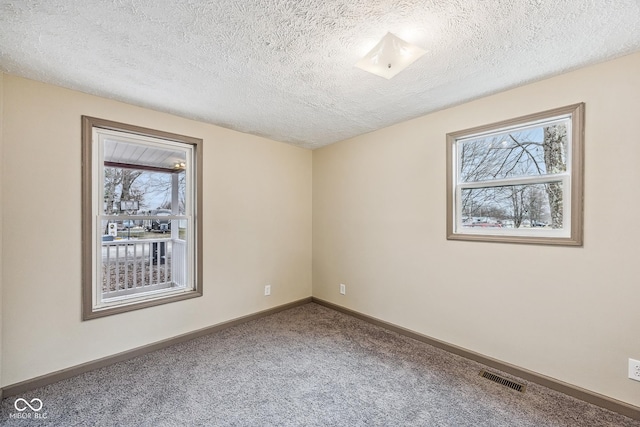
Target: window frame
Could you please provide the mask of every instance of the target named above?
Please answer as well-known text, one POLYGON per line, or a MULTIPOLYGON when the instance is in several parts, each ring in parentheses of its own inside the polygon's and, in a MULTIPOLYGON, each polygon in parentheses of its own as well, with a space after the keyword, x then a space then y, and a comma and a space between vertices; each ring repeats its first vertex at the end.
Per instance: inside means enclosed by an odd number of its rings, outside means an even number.
POLYGON ((537 113, 446 134, 446 159, 447 163, 446 190, 447 209, 446 228, 447 240, 456 240, 531 244, 577 246, 583 246, 583 192, 584 170, 584 103, 578 103, 537 113), (568 117, 571 129, 567 147, 567 172, 558 174, 547 174, 540 177, 529 175, 519 177, 463 183, 459 182, 460 162, 457 146, 460 142, 471 138, 530 127, 536 123, 540 125, 562 117, 568 117), (498 187, 500 185, 518 185, 555 182, 563 182, 563 194, 570 197, 563 197, 564 212, 569 223, 567 229, 560 232, 553 230, 510 229, 504 230, 483 228, 463 229, 462 224, 461 200, 462 189, 498 187))
MULTIPOLYGON (((82 254, 82 320, 87 320, 203 296, 202 262, 202 139, 112 121, 88 116, 82 116, 82 254), (103 180, 103 176, 98 176, 105 166, 100 167, 96 157, 102 158, 100 153, 94 153, 94 129, 128 134, 134 137, 165 141, 174 144, 186 144, 193 152, 191 194, 191 220, 189 226, 194 228, 190 232, 193 242, 192 246, 194 253, 188 257, 187 267, 191 272, 193 285, 177 293, 171 291, 142 294, 137 298, 124 299, 120 304, 106 304, 96 307, 96 273, 99 263, 97 251, 98 240, 96 224, 100 217, 110 216, 103 212, 98 212, 95 192, 96 179, 103 180)), ((125 215, 121 220, 139 219, 125 215)), ((97 187, 102 188, 102 180, 97 187)), ((177 219, 168 215, 167 219, 177 219)))

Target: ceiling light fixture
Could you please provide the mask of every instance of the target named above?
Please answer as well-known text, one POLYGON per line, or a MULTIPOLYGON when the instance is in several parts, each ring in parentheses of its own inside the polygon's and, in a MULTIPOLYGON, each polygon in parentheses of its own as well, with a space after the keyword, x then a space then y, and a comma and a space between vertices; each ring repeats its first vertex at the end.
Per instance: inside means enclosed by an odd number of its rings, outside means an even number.
POLYGON ((421 57, 426 51, 399 38, 392 33, 388 32, 381 40, 364 58, 357 62, 355 66, 359 68, 385 78, 390 79, 421 57))

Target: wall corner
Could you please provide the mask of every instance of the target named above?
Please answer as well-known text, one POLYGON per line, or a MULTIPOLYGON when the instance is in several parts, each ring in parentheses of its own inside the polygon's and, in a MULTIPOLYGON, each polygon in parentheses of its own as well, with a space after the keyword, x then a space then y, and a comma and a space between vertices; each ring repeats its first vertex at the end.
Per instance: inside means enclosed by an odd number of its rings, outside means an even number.
POLYGON ((3 339, 2 335, 3 327, 3 318, 2 313, 4 313, 3 306, 2 292, 3 278, 3 259, 2 255, 3 243, 3 236, 2 232, 3 224, 3 212, 4 204, 2 188, 4 170, 3 165, 4 161, 3 148, 4 129, 3 125, 4 117, 4 80, 5 74, 0 71, 0 401, 2 398, 2 386, 3 382, 2 375, 3 367, 2 359, 3 339))

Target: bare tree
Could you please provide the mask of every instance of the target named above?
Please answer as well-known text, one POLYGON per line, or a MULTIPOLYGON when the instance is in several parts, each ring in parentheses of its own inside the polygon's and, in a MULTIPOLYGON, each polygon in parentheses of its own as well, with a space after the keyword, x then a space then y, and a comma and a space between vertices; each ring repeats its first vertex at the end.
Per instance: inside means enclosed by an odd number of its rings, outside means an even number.
POLYGON ((527 199, 526 206, 528 217, 531 222, 531 226, 542 223, 544 212, 545 195, 543 190, 538 185, 529 187, 529 191, 527 193, 527 199))
POLYGON ((114 203, 125 200, 135 200, 139 202, 144 198, 144 191, 134 187, 135 182, 144 172, 139 170, 110 167, 104 167, 104 200, 106 204, 106 213, 113 213, 114 203))
POLYGON ((140 197, 142 195, 140 191, 136 191, 132 191, 132 187, 136 179, 140 177, 144 172, 139 170, 127 169, 121 169, 122 178, 121 181, 122 187, 121 189, 120 200, 134 200, 134 196, 140 197))
POLYGON ((525 188, 522 186, 509 186, 510 194, 510 199, 512 206, 512 219, 514 223, 514 228, 519 228, 525 218, 525 214, 526 210, 525 205, 525 188))
MULTIPOLYGON (((544 141, 543 141, 545 165, 548 173, 560 173, 566 171, 566 161, 563 154, 566 152, 567 134, 567 129, 565 125, 556 125, 544 127, 544 141)), ((551 224, 552 228, 561 228, 563 225, 563 194, 560 182, 553 182, 546 185, 546 191, 549 201, 549 206, 551 218, 551 224)))
POLYGON ((121 178, 119 172, 118 174, 118 169, 109 167, 110 168, 105 167, 104 172, 105 175, 104 180, 104 191, 105 213, 112 213, 113 207, 116 200, 116 190, 121 178))
MULTIPOLYGON (((559 173, 566 170, 565 156, 566 148, 566 126, 561 124, 528 130, 512 132, 487 138, 465 141, 461 145, 461 181, 466 182, 479 182, 516 177, 559 173)), ((540 222, 547 211, 542 207, 547 203, 551 214, 551 225, 555 228, 562 227, 562 189, 559 183, 508 185, 498 187, 489 187, 463 191, 462 196, 463 213, 469 216, 477 215, 477 210, 490 211, 504 211, 506 217, 513 221, 515 227, 519 227, 527 217, 533 223, 540 222)))

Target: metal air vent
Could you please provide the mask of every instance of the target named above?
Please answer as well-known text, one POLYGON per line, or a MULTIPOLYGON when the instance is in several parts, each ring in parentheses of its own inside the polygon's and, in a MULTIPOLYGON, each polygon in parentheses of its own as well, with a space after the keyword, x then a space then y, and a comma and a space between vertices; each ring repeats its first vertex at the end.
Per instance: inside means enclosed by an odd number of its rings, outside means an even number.
POLYGON ((480 376, 489 380, 505 386, 520 392, 524 393, 526 389, 526 385, 517 382, 487 371, 483 369, 480 373, 480 376))

